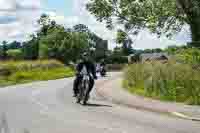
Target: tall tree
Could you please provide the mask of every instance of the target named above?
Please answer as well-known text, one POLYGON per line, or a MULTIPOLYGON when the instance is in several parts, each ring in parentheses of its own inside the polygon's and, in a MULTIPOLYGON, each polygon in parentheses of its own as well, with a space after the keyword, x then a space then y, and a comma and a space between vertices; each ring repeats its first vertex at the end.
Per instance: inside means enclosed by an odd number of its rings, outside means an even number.
POLYGON ((64 27, 60 25, 57 25, 55 28, 49 29, 48 33, 46 36, 42 36, 41 40, 40 41, 40 57, 43 58, 54 58, 62 61, 66 63, 67 63, 70 61, 77 61, 75 60, 79 57, 83 50, 87 48, 88 46, 88 41, 87 34, 83 32, 72 32, 72 30, 70 30, 66 31, 64 27))
POLYGON ((132 43, 133 43, 131 39, 127 33, 122 30, 118 30, 117 33, 117 37, 116 41, 118 44, 122 44, 122 53, 127 56, 127 55, 131 54, 133 49, 132 48, 132 43))
POLYGON ((34 60, 38 59, 39 55, 39 46, 38 42, 39 43, 36 36, 33 34, 31 35, 30 36, 30 40, 26 42, 23 43, 22 48, 24 58, 30 60, 34 60))
POLYGON ((14 41, 8 44, 8 49, 17 49, 21 48, 21 43, 16 41, 14 41))
POLYGON ((142 30, 148 28, 152 33, 156 33, 158 36, 165 35, 168 37, 170 37, 174 34, 179 32, 182 29, 183 25, 187 24, 190 26, 192 38, 193 45, 195 44, 200 48, 200 24, 199 26, 200 20, 200 0, 89 0, 91 1, 87 4, 87 8, 100 22, 105 21, 108 27, 113 27, 113 22, 117 22, 122 25, 123 25, 125 30, 127 34, 131 34, 136 35, 142 30))
POLYGON ((88 27, 86 25, 82 24, 78 24, 74 26, 73 25, 73 30, 77 32, 90 32, 88 27))
POLYGON ((9 44, 5 41, 3 41, 2 44, 3 44, 2 49, 2 59, 5 60, 7 59, 7 49, 8 51, 7 44, 9 44))
POLYGON ((49 15, 45 14, 42 14, 39 20, 38 19, 38 23, 41 27, 40 31, 38 32, 38 36, 45 35, 47 35, 48 29, 51 23, 51 21, 49 15))

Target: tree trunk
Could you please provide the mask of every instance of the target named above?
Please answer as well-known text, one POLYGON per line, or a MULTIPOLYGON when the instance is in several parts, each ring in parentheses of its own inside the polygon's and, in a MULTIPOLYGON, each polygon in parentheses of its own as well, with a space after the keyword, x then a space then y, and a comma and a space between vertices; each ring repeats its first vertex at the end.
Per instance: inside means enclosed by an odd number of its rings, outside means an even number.
POLYGON ((191 46, 198 47, 200 48, 200 10, 199 1, 197 0, 177 0, 179 5, 183 8, 182 9, 187 16, 188 22, 188 23, 190 26, 192 41, 190 44, 191 46))
POLYGON ((195 16, 191 18, 190 27, 192 36, 190 37, 192 37, 192 41, 195 42, 200 42, 200 15, 196 16, 195 16))
POLYGON ((192 41, 189 45, 193 47, 197 47, 200 48, 200 15, 195 15, 197 16, 192 16, 191 19, 190 24, 189 22, 191 33, 191 37, 192 41))

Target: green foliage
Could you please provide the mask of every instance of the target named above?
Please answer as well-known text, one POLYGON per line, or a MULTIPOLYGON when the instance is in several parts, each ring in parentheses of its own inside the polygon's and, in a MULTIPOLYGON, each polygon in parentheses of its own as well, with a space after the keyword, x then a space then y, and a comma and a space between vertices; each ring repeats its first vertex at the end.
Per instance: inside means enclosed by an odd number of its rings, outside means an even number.
MULTIPOLYGON (((146 49, 141 52, 143 53, 158 53, 165 52, 165 51, 159 48, 154 48, 156 49, 146 49)), ((166 52, 170 53, 169 52, 169 51, 166 50, 166 52)))
POLYGON ((22 53, 21 49, 11 49, 7 51, 8 58, 16 60, 22 60, 23 58, 23 51, 22 53))
POLYGON ((0 62, 0 70, 2 70, 3 72, 4 69, 10 71, 10 73, 20 71, 28 71, 34 69, 40 69, 44 70, 48 69, 57 68, 64 67, 64 66, 61 62, 54 60, 39 60, 35 61, 12 61, 0 62))
POLYGON ((132 50, 132 46, 131 46, 133 42, 132 41, 131 39, 126 32, 122 30, 118 30, 117 33, 117 37, 116 41, 118 44, 122 44, 122 51, 123 55, 127 56, 127 55, 131 54, 132 50))
POLYGON ((74 73, 70 68, 66 68, 62 67, 64 68, 56 68, 48 70, 44 70, 38 69, 37 71, 37 69, 29 71, 19 71, 15 73, 8 77, 8 81, 9 80, 16 83, 20 83, 33 81, 50 80, 64 78, 70 77, 74 75, 74 73))
POLYGON ((181 102, 185 102, 187 104, 193 104, 200 105, 200 71, 198 70, 194 70, 190 65, 184 64, 179 64, 172 62, 170 62, 166 64, 162 64, 157 62, 152 62, 154 63, 136 64, 131 65, 125 70, 124 79, 124 85, 130 92, 150 97, 157 99, 173 101, 181 102))
POLYGON ((1 51, 2 51, 1 54, 2 54, 1 57, 4 61, 5 60, 7 59, 7 50, 8 50, 7 46, 7 42, 5 41, 2 42, 3 45, 1 51))
POLYGON ((67 63, 70 61, 74 61, 79 57, 83 50, 89 47, 87 39, 88 39, 86 34, 81 32, 66 32, 64 28, 62 27, 58 27, 56 28, 52 28, 46 36, 42 36, 42 37, 40 40, 40 49, 39 54, 40 52, 40 58, 54 58, 62 61, 66 63, 67 63))
POLYGON ((176 1, 174 0, 145 0, 139 1, 135 0, 131 1, 127 0, 108 0, 110 1, 102 0, 92 0, 87 4, 87 9, 100 21, 104 21, 108 22, 112 20, 113 20, 113 16, 117 17, 117 20, 121 23, 119 24, 123 24, 125 29, 133 34, 137 31, 146 28, 150 29, 151 31, 160 35, 162 31, 165 33, 170 30, 173 31, 177 31, 182 23, 180 22, 183 22, 181 13, 179 13, 180 16, 176 15, 178 14, 176 6, 176 1))
POLYGON ((106 70, 109 71, 122 71, 126 66, 126 64, 107 64, 106 66, 106 70))
POLYGON ((7 44, 8 49, 20 49, 21 47, 21 43, 16 41, 14 41, 12 42, 7 44))
POLYGON ((127 38, 127 34, 123 31, 122 30, 118 30, 117 33, 117 43, 120 44, 124 42, 127 38))
POLYGON ((176 57, 179 62, 193 64, 193 65, 196 64, 200 64, 200 50, 196 48, 190 48, 186 49, 179 49, 178 52, 177 50, 175 55, 176 57))
POLYGON ((81 53, 90 47, 89 40, 90 36, 89 35, 91 34, 90 31, 86 25, 80 24, 74 26, 73 29, 67 28, 69 29, 65 29, 64 26, 58 24, 50 19, 49 16, 44 14, 44 16, 43 14, 38 22, 42 26, 41 30, 36 34, 38 34, 39 46, 39 57, 43 59, 57 59, 67 64, 72 61, 74 62, 80 57, 81 53))
POLYGON ((74 75, 74 71, 73 69, 69 67, 65 67, 65 65, 58 61, 54 60, 40 60, 36 61, 17 61, 1 62, 0 65, 0 86, 2 86, 20 83, 35 81, 42 80, 48 80, 61 78, 70 77, 74 75))
POLYGON ((23 43, 22 49, 23 53, 23 55, 24 59, 29 60, 34 60, 38 59, 39 50, 38 52, 39 48, 39 44, 38 40, 35 35, 31 35, 31 39, 28 41, 23 43))
POLYGON ((200 49, 196 48, 193 48, 189 46, 170 46, 164 50, 166 52, 177 60, 178 62, 192 65, 196 65, 200 64, 200 49))
POLYGON ((127 57, 115 54, 112 54, 114 55, 109 55, 111 56, 107 57, 105 61, 107 62, 105 63, 112 64, 127 64, 128 62, 128 58, 127 57))
POLYGON ((90 31, 86 25, 82 24, 75 25, 73 28, 66 28, 62 25, 58 24, 53 20, 51 20, 49 16, 43 13, 38 21, 38 23, 41 27, 35 34, 31 34, 29 40, 22 43, 22 44, 16 41, 14 41, 8 44, 5 40, 2 46, 0 46, 0 59, 2 59, 6 60, 8 56, 7 53, 9 53, 9 59, 13 59, 16 60, 20 55, 20 60, 21 58, 21 53, 18 51, 22 51, 23 55, 23 59, 27 60, 48 59, 56 59, 61 61, 66 64, 70 62, 75 62, 79 59, 82 52, 84 51, 88 51, 90 47, 98 47, 95 55, 94 58, 101 58, 105 56, 105 52, 107 47, 107 42, 90 31), (13 49, 17 49, 18 50, 13 50, 13 49), (9 50, 8 52, 6 51, 9 50))
POLYGON ((161 35, 165 35, 169 37, 178 32, 181 31, 183 25, 187 24, 191 26, 192 40, 194 42, 200 41, 200 28, 199 24, 200 20, 200 4, 199 0, 90 0, 87 5, 88 11, 95 16, 97 20, 101 22, 105 21, 108 28, 113 27, 113 22, 118 22, 118 24, 123 25, 123 29, 125 29, 126 33, 130 35, 137 35, 139 31, 147 29, 153 33, 155 33, 160 37, 161 35))
POLYGON ((74 26, 73 25, 73 30, 76 32, 82 32, 89 33, 90 31, 88 27, 86 25, 82 24, 78 24, 74 26))

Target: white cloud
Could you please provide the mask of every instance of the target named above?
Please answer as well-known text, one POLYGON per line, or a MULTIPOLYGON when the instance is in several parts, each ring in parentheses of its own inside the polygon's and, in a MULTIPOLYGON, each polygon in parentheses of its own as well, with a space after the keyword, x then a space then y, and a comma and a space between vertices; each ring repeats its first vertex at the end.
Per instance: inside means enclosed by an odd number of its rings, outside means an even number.
POLYGON ((17 0, 17 1, 20 5, 21 6, 26 8, 29 7, 27 8, 31 8, 34 9, 32 8, 38 9, 36 8, 41 8, 42 5, 41 0, 17 0))
POLYGON ((0 0, 0 9, 3 10, 7 10, 15 8, 16 3, 15 0, 0 0))
POLYGON ((0 0, 0 32, 1 30, 0 37, 0 41, 7 40, 24 40, 28 34, 30 34, 34 31, 35 31, 37 27, 34 23, 37 20, 41 13, 41 11, 40 9, 42 8, 41 1, 39 0, 0 0), (1 21, 5 21, 8 23, 1 23, 1 21), (12 20, 12 24, 11 22, 12 20))

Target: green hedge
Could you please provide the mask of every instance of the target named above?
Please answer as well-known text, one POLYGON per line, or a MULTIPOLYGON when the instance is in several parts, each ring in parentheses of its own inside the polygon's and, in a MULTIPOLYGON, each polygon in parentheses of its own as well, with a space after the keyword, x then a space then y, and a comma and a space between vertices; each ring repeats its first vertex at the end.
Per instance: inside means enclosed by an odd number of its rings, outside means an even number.
POLYGON ((171 63, 163 64, 156 62, 151 63, 139 64, 134 64, 127 67, 125 71, 124 78, 124 87, 130 91, 131 93, 135 93, 141 95, 163 100, 172 101, 183 102, 187 104, 193 104, 200 105, 200 71, 192 68, 192 66, 184 64, 171 63))
POLYGON ((125 68, 126 64, 107 64, 106 66, 106 70, 109 71, 121 71, 125 68))
POLYGON ((107 58, 105 59, 107 60, 105 60, 107 64, 124 64, 128 63, 128 58, 123 56, 111 55, 113 56, 111 56, 107 58))
POLYGON ((178 62, 190 64, 200 64, 200 49, 194 48, 189 48, 187 49, 181 49, 176 52, 175 56, 178 62))

